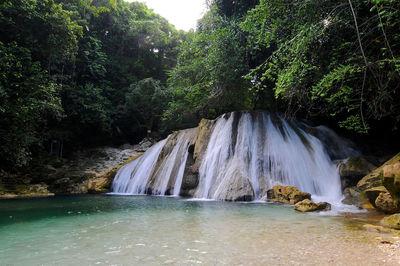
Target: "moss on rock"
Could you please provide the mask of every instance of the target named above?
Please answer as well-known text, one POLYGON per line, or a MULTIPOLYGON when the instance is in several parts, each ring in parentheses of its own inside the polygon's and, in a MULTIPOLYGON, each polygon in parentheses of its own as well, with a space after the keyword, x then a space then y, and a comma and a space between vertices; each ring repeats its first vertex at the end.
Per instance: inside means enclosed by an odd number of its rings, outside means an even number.
POLYGON ((327 211, 331 210, 331 204, 330 204, 326 202, 315 203, 315 202, 309 199, 305 199, 305 200, 299 202, 294 205, 294 209, 297 211, 304 212, 323 211, 327 211))

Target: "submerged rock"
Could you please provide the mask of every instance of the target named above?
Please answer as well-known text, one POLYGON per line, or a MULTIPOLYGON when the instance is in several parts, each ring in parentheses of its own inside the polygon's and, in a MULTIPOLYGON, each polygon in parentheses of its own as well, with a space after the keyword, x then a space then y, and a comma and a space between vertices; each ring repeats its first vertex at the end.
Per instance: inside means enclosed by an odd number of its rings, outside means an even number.
POLYGON ((300 191, 297 187, 293 186, 282 186, 278 185, 273 187, 274 188, 267 191, 267 196, 268 200, 277 202, 281 202, 287 204, 295 204, 306 199, 311 199, 311 194, 309 193, 300 191))
POLYGON ((315 202, 309 199, 306 199, 302 201, 295 204, 294 209, 301 212, 323 211, 327 211, 331 210, 331 204, 330 204, 326 202, 315 203, 315 202))
POLYGON ((400 213, 396 214, 394 214, 386 217, 381 220, 381 224, 386 227, 387 227, 399 230, 400 228, 400 213))

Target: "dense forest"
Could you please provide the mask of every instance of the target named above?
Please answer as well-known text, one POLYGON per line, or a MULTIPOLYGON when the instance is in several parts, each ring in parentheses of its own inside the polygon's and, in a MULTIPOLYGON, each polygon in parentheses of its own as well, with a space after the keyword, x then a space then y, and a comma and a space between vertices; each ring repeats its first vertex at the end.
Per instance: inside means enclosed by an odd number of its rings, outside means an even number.
POLYGON ((7 0, 0 3, 0 160, 3 169, 14 170, 45 159, 52 139, 61 139, 67 152, 83 146, 137 142, 151 129, 157 135, 167 134, 173 130, 193 126, 202 118, 214 118, 223 113, 236 110, 263 109, 282 113, 287 117, 297 117, 336 126, 355 136, 374 136, 382 132, 394 136, 399 132, 400 112, 400 2, 395 0, 329 0, 325 1, 285 0, 208 0, 209 9, 192 32, 177 31, 171 24, 141 3, 118 0, 7 0))

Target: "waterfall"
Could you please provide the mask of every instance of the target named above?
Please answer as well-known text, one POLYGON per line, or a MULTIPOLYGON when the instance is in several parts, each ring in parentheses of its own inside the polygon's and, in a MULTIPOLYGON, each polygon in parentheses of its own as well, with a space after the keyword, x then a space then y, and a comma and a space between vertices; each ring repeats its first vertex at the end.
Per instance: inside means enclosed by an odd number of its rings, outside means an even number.
POLYGON ((117 193, 138 194, 144 194, 146 190, 146 185, 152 173, 157 161, 159 155, 168 138, 164 140, 159 142, 153 146, 142 156, 130 163, 122 167, 117 173, 112 185, 113 191, 117 193))
POLYGON ((340 179, 337 167, 330 156, 340 157, 340 150, 348 144, 335 135, 335 150, 327 150, 328 145, 319 139, 320 132, 331 132, 326 128, 315 128, 308 126, 297 126, 296 121, 286 121, 278 115, 273 115, 266 112, 234 112, 222 116, 214 121, 210 121, 210 126, 206 129, 201 127, 175 132, 166 139, 156 144, 141 157, 120 169, 113 183, 113 191, 118 193, 166 195, 180 195, 184 188, 192 197, 200 198, 228 200, 244 198, 260 199, 266 196, 266 191, 276 185, 292 185, 321 199, 337 202, 342 197, 340 179), (181 184, 192 183, 192 188, 188 189, 181 184), (193 154, 193 150, 202 151, 193 154))
POLYGON ((117 173, 112 185, 112 189, 114 193, 134 194, 143 194, 150 193, 156 195, 162 195, 169 194, 178 195, 182 181, 184 169, 188 155, 188 146, 195 132, 195 128, 178 132, 169 136, 165 139, 152 146, 147 152, 134 161, 122 167, 117 173))

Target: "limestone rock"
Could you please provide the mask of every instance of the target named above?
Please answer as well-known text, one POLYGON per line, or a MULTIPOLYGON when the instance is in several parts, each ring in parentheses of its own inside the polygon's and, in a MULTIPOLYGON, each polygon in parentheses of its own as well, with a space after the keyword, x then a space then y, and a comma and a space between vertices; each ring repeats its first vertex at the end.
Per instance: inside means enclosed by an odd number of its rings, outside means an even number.
POLYGON ((365 190, 363 193, 370 203, 375 207, 376 207, 375 202, 378 197, 380 194, 381 193, 386 193, 388 192, 386 188, 383 186, 377 186, 379 187, 375 187, 365 190))
POLYGON ((400 229, 400 213, 396 214, 394 214, 386 217, 381 220, 381 223, 383 226, 395 229, 400 229))
POLYGON ((360 207, 363 203, 361 197, 361 191, 356 187, 346 187, 343 192, 344 198, 342 201, 342 203, 350 205, 354 205, 360 207))
POLYGON ((220 188, 221 193, 216 193, 216 197, 218 200, 237 201, 250 201, 254 200, 254 191, 250 182, 248 178, 244 177, 240 172, 236 172, 232 178, 227 178, 221 183, 220 188))
POLYGON ((299 202, 295 204, 294 209, 301 212, 323 211, 327 211, 331 210, 331 206, 329 203, 325 202, 316 203, 309 199, 305 199, 305 200, 299 202))
MULTIPOLYGON (((138 152, 144 152, 148 150, 156 141, 154 139, 150 138, 145 138, 138 144, 133 146, 133 150, 137 151, 138 152)), ((128 145, 121 147, 123 148, 130 148, 127 146, 128 145)))
POLYGON ((215 120, 202 119, 199 124, 195 136, 192 140, 189 146, 189 152, 185 167, 184 174, 181 187, 180 196, 193 196, 199 183, 199 170, 200 164, 207 148, 207 146, 211 136, 212 130, 215 124, 215 120))
POLYGON ((381 211, 387 213, 395 213, 399 211, 399 210, 395 204, 390 194, 390 193, 381 192, 377 198, 376 197, 375 204, 376 208, 381 211))
POLYGON ((384 165, 381 173, 382 181, 383 184, 389 192, 390 193, 395 205, 399 210, 400 212, 400 153, 397 155, 384 165))
POLYGON ((364 158, 365 157, 358 156, 354 156, 352 157, 351 157, 346 161, 339 164, 339 171, 342 181, 342 187, 346 188, 347 187, 351 186, 355 186, 360 179, 367 175, 377 167, 371 163, 364 158))
POLYGON ((268 200, 273 201, 280 202, 288 204, 295 204, 305 199, 311 199, 311 194, 309 193, 300 191, 297 187, 293 186, 282 186, 278 185, 273 187, 274 188, 267 191, 267 196, 268 200))
POLYGON ((398 163, 400 162, 400 153, 394 157, 378 168, 373 171, 369 174, 362 178, 357 184, 357 188, 361 191, 361 195, 363 195, 369 200, 371 204, 375 207, 375 202, 377 198, 381 192, 390 192, 395 204, 399 202, 399 195, 397 191, 398 186, 396 185, 400 180, 396 181, 396 174, 399 169, 398 163))

